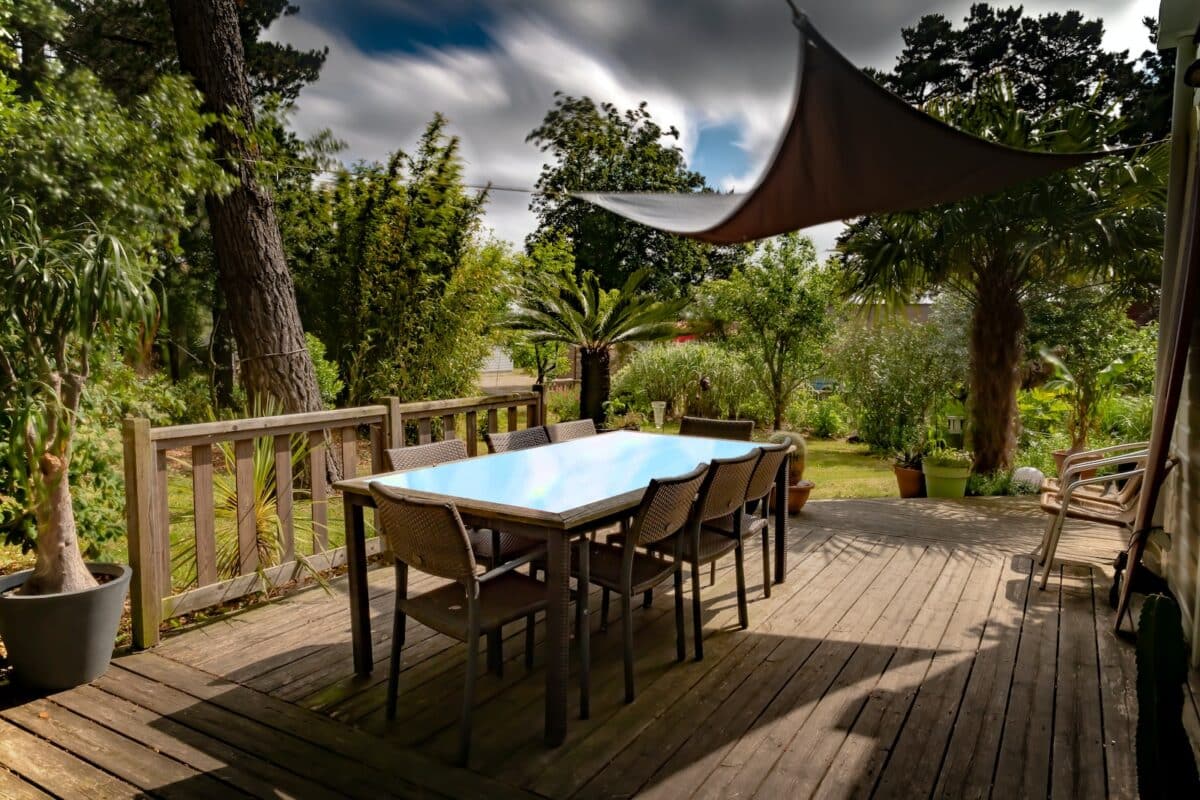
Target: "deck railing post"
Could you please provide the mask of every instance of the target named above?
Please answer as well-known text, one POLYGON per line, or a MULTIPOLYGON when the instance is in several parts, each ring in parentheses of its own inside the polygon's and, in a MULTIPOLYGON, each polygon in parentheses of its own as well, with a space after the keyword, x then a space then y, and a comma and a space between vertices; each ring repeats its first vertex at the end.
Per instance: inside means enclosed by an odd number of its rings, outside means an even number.
POLYGON ((387 408, 387 421, 385 441, 387 449, 392 449, 402 447, 404 443, 403 421, 400 409, 400 402, 398 396, 388 396, 382 401, 387 408))
POLYGON ((123 422, 123 435, 128 555, 133 572, 131 588, 132 639, 135 648, 142 649, 153 646, 159 641, 159 628, 162 618, 162 551, 165 546, 166 531, 156 530, 153 498, 156 490, 156 454, 150 436, 150 423, 148 419, 128 417, 123 422))

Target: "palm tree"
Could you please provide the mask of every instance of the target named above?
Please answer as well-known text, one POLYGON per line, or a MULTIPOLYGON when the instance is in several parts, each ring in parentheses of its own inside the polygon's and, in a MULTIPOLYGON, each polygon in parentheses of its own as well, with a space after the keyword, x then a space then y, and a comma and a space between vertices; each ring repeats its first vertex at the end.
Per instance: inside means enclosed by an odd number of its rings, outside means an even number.
POLYGON ((663 340, 679 334, 679 315, 686 304, 685 300, 663 301, 638 291, 648 274, 645 269, 632 274, 620 290, 601 290, 597 276, 588 270, 578 281, 573 273, 556 273, 535 280, 507 324, 510 329, 524 333, 531 343, 561 342, 579 347, 581 374, 580 417, 593 419, 598 425, 604 421, 604 404, 609 397, 611 350, 617 344, 663 340))
MULTIPOLYGON (((839 242, 852 294, 867 300, 902 301, 934 289, 948 289, 965 297, 973 309, 969 337, 971 418, 976 471, 987 472, 1010 465, 1016 442, 1016 412, 1028 299, 1099 283, 1120 292, 1124 287, 1153 285, 1159 266, 1164 219, 1166 150, 1160 145, 1132 155, 1119 155, 999 193, 920 211, 875 215, 856 223, 839 242)), ((1035 121, 1018 111, 1011 93, 1001 82, 982 87, 974 97, 939 100, 931 111, 955 126, 1014 147, 1068 152, 1100 147, 1118 133, 1120 122, 1111 111, 1075 106, 1035 121)))

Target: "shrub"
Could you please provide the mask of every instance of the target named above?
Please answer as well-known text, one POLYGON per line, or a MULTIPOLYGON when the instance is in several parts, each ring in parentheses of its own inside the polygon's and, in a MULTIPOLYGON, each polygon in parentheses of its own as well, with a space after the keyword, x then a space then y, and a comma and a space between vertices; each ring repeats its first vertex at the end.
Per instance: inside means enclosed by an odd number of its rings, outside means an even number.
POLYGON ((924 456, 923 463, 930 466, 939 467, 970 468, 973 462, 973 455, 967 451, 939 446, 934 448, 924 456))
POLYGON ((848 429, 846 405, 838 395, 831 395, 817 401, 811 422, 812 434, 818 438, 831 439, 846 435, 848 429))
POLYGON ((657 344, 635 352, 613 378, 613 394, 644 414, 650 414, 650 401, 666 400, 668 415, 676 418, 688 414, 697 416, 763 419, 750 414, 764 413, 768 404, 759 397, 750 375, 738 356, 714 344, 703 342, 691 342, 684 344, 657 344))
POLYGON ((1118 441, 1127 442, 1149 440, 1154 406, 1154 396, 1148 395, 1114 397, 1106 399, 1101 405, 1099 411, 1099 426, 1101 433, 1112 437, 1118 441))
POLYGON ((580 389, 576 386, 567 388, 554 388, 547 391, 545 401, 548 421, 552 420, 558 422, 578 419, 580 408, 580 389))
POLYGON ((921 324, 898 320, 847 326, 833 349, 832 366, 840 380, 842 393, 851 408, 860 437, 878 452, 893 452, 922 441, 930 412, 938 403, 948 399, 955 386, 962 382, 965 364, 950 332, 933 323, 921 324))
POLYGON ((344 389, 345 385, 339 376, 338 366, 332 361, 326 358, 326 349, 324 343, 314 334, 305 332, 306 346, 314 367, 319 392, 322 402, 326 408, 334 408, 344 389))

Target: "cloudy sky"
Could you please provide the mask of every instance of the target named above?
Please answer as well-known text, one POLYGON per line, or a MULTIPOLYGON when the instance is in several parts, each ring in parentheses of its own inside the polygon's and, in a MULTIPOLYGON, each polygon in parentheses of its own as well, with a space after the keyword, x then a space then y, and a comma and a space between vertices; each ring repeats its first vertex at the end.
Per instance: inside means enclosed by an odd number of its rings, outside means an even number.
MULTIPOLYGON (((797 41, 785 0, 295 0, 302 11, 277 23, 267 35, 303 47, 329 46, 329 55, 320 80, 302 92, 294 125, 305 135, 328 127, 347 144, 344 160, 382 159, 393 150, 410 148, 424 125, 438 110, 449 118, 452 132, 461 137, 469 182, 528 188, 535 184, 544 156, 524 138, 542 119, 557 90, 631 108, 644 99, 657 123, 677 126, 688 162, 718 188, 740 189, 752 186, 786 120, 795 73, 797 41)), ((965 15, 971 0, 809 0, 798 2, 818 29, 855 63, 889 69, 902 46, 899 30, 926 13, 943 13, 957 22, 965 15)), ((1157 15, 1157 0, 1027 0, 1027 13, 1076 8, 1106 21, 1106 46, 1139 54, 1148 44, 1141 18, 1157 15)), ((485 220, 500 237, 519 245, 534 225, 527 193, 494 191, 485 220)), ((839 223, 810 230, 821 249, 832 245, 839 223)))

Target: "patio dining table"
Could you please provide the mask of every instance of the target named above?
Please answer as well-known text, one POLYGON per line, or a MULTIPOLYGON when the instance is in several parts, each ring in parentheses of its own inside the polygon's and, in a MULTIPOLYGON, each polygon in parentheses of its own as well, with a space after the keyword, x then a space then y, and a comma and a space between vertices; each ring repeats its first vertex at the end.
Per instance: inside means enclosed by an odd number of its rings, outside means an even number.
MULTIPOLYGON (((619 431, 524 450, 483 456, 421 469, 364 476, 336 483, 334 487, 343 491, 354 665, 357 673, 367 675, 373 666, 366 568, 364 509, 374 505, 369 488, 375 482, 425 497, 452 499, 467 526, 496 529, 546 542, 547 586, 545 701, 545 741, 552 747, 564 741, 567 725, 567 691, 570 627, 568 615, 571 542, 600 527, 615 523, 635 511, 650 480, 681 474, 713 459, 739 457, 758 445, 752 442, 624 431, 619 431)), ((776 479, 775 536, 774 583, 782 582, 786 573, 786 459, 776 479)))

